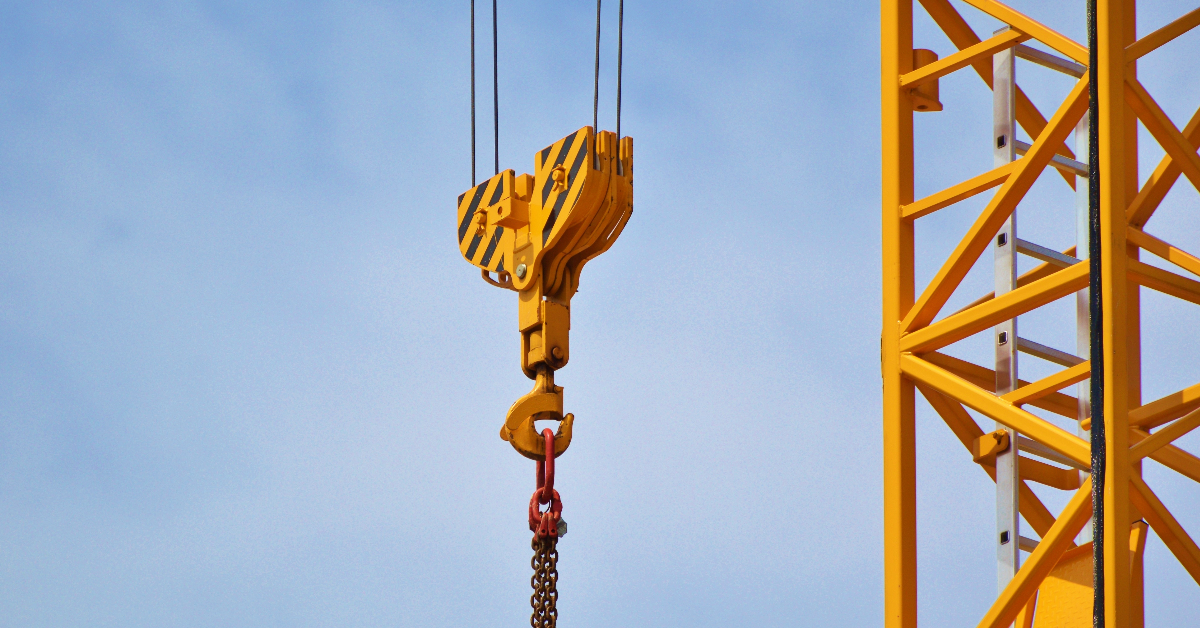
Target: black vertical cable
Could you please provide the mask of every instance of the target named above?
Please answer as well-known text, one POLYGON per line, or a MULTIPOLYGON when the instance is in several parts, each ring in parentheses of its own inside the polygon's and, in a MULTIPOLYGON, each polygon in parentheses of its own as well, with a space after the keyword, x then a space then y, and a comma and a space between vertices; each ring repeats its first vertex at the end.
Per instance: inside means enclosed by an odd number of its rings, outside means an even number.
POLYGON ((497 0, 493 0, 493 77, 494 99, 494 139, 495 161, 495 174, 499 174, 499 148, 498 144, 499 134, 498 82, 498 54, 497 31, 497 0))
POLYGON ((619 5, 618 57, 616 119, 616 134, 619 142, 621 136, 621 108, 622 86, 623 46, 623 0, 620 0, 619 5))
POLYGON ((471 175, 472 187, 476 186, 476 104, 475 55, 475 0, 471 0, 470 7, 470 25, 471 29, 470 42, 471 116, 471 175))
POLYGON ((598 91, 600 60, 601 15, 601 0, 597 0, 596 7, 596 29, 595 52, 594 94, 593 125, 593 131, 599 133, 598 122, 598 91))
POLYGON ((1093 519, 1093 628, 1105 628, 1104 519, 1104 491, 1106 475, 1105 393, 1104 380, 1105 372, 1104 357, 1102 273, 1102 250, 1099 139, 1099 87, 1097 13, 1096 0, 1088 0, 1087 11, 1089 50, 1089 214, 1088 225, 1090 341, 1091 374, 1090 385, 1092 411, 1090 432, 1091 452, 1093 519))

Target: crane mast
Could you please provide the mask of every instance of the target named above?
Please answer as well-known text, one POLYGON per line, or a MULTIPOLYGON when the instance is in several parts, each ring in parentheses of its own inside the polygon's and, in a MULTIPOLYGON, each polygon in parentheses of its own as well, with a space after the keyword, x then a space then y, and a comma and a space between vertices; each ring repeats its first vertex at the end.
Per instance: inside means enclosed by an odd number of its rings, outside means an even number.
POLYGON ((1200 306, 1199 259, 1146 227, 1166 194, 1176 183, 1200 188, 1200 111, 1182 128, 1175 126, 1137 76, 1138 60, 1200 24, 1200 8, 1138 39, 1135 0, 1090 0, 1088 42, 1077 42, 996 0, 963 0, 1004 25, 993 33, 978 35, 949 0, 882 0, 882 330, 885 624, 889 628, 917 627, 917 398, 923 398, 963 445, 969 458, 995 481, 997 596, 978 623, 979 627, 1142 627, 1145 615, 1143 564, 1146 537, 1153 530, 1193 579, 1200 583, 1200 549, 1142 476, 1143 461, 1148 458, 1200 483, 1200 459, 1172 443, 1200 425, 1200 383, 1152 401, 1142 398, 1141 291, 1150 289, 1200 306), (935 116, 946 108, 938 79, 954 72, 976 73, 993 96, 991 136, 960 140, 993 154, 992 168, 936 191, 915 189, 914 116, 919 113, 935 116), (942 248, 951 250, 927 285, 917 285, 915 232, 922 219, 978 195, 983 206, 968 229, 942 248), (1025 68, 1033 64, 1066 76, 1073 86, 1047 118, 1020 88, 1025 68), (1074 232, 1063 235, 1074 244, 1063 251, 1022 237, 1017 218, 1069 213, 1074 232), (958 49, 943 57, 913 44, 913 10, 924 10, 958 49), (1017 325, 1022 316, 1062 314, 1052 304, 1069 301, 1071 335, 1035 338, 1017 325), (995 290, 952 312, 947 306, 972 269, 990 259, 995 290), (1074 187, 1074 208, 1024 202, 1040 176, 1074 187), (1138 121, 1167 153, 1143 185, 1138 180, 1138 121), (968 361, 957 343, 977 335, 989 339, 994 353, 968 361), (1055 513, 1038 496, 1059 490, 1067 504, 1055 513), (1052 374, 1028 381, 1020 376, 1027 367, 1052 374), (1143 260, 1148 254, 1165 263, 1153 265, 1143 260))

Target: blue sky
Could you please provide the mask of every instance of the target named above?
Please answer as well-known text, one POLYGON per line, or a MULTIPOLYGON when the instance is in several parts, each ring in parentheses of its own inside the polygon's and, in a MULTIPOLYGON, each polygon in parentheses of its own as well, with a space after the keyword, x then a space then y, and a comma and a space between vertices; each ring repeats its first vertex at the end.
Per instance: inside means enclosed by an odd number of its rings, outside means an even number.
MULTIPOLYGON (((506 409, 529 385, 519 370, 515 297, 485 285, 459 255, 454 238, 454 198, 470 186, 467 3, 0 2, 0 494, 0 616, 11 626, 493 626, 521 624, 528 615, 529 536, 524 519, 533 466, 496 437, 506 409)), ((558 375, 577 428, 556 480, 572 530, 560 547, 560 616, 571 626, 878 625, 882 617, 882 512, 879 401, 879 31, 877 3, 630 2, 626 10, 624 131, 636 139, 635 213, 617 245, 587 267, 573 308, 571 365, 558 375)), ((593 6, 586 3, 500 2, 501 167, 531 171, 533 152, 591 121, 593 6)), ((991 483, 923 402, 920 406, 921 612, 925 626, 972 625, 995 595, 991 483)), ((941 82, 945 113, 918 115, 919 194, 989 168, 990 93, 964 71, 941 82)), ((1148 399, 1199 381, 1195 310, 1158 296, 1147 299, 1148 399)), ((1194 32, 1144 64, 1143 80, 1181 127, 1200 101, 1194 32)), ((1153 536, 1147 563, 1152 626, 1191 626, 1200 591, 1153 536)), ((1179 185, 1149 230, 1198 252, 1195 190, 1179 185)), ((490 174, 490 7, 480 2, 480 177, 490 174)), ((1147 476, 1189 530, 1200 534, 1198 487, 1159 467, 1147 476)), ((920 230, 922 277, 931 276, 969 218, 950 213, 920 230)), ((616 2, 605 2, 601 127, 614 125, 616 2)), ((1052 7, 1025 0, 1011 4, 1082 41, 1083 2, 1052 7)), ((1032 77, 1027 88, 1047 116, 1070 84, 1032 77)), ((1192 7, 1166 1, 1144 4, 1143 33, 1192 7)), ((1070 191, 1048 174, 1034 188, 1038 199, 1071 207, 1070 191)), ((952 46, 920 15, 916 42, 946 55, 952 46)), ((960 5, 978 33, 998 24, 960 5)), ((1050 235, 1061 221, 1032 219, 1029 232, 1050 235)), ((1143 177, 1162 154, 1147 136, 1143 177)), ((976 272, 967 289, 991 282, 976 272)))

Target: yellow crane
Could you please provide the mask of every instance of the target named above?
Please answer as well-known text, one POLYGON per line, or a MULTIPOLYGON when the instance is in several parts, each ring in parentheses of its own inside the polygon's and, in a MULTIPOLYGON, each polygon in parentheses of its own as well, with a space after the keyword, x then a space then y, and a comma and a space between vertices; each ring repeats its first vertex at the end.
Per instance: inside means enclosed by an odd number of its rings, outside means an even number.
POLYGON ((1172 443, 1200 425, 1200 383, 1152 401, 1143 399, 1140 291, 1145 288, 1200 305, 1200 283, 1176 272, 1200 273, 1200 259, 1146 230, 1159 203, 1181 176, 1200 190, 1200 111, 1179 130, 1137 77, 1138 60, 1200 24, 1200 8, 1138 39, 1135 0, 1090 0, 1089 43, 1077 42, 996 0, 963 0, 1005 25, 992 34, 977 35, 948 0, 920 0, 921 7, 959 50, 943 58, 913 45, 913 0, 882 0, 882 139, 883 309, 882 354, 884 451, 885 625, 891 628, 917 627, 916 403, 919 392, 996 486, 998 596, 978 623, 979 628, 1091 627, 1124 628, 1144 625, 1143 548, 1152 529, 1192 577, 1200 583, 1200 549, 1141 475, 1146 458, 1200 482, 1200 459, 1172 443), (942 110, 937 79, 957 71, 976 73, 993 95, 991 143, 977 146, 993 154, 993 168, 936 192, 915 193, 914 115, 942 110), (1047 210, 1022 202, 1043 172, 1075 188, 1075 246, 1059 251, 1019 237, 1016 216, 1047 210), (926 286, 917 285, 915 231, 923 218, 994 188, 992 195, 926 286), (1060 300, 1074 300, 1075 348, 1055 348, 1021 334, 1018 319, 1060 300), (1070 76, 1073 88, 1047 119, 1018 86, 1017 59, 1070 76), (996 289, 953 313, 942 311, 969 271, 990 252, 996 289), (991 337, 995 362, 981 365, 949 355, 948 348, 978 333, 991 337), (1166 154, 1143 184, 1139 184, 1137 124, 1139 120, 1166 154), (1053 374, 1034 381, 1021 380, 1017 369, 1029 359, 1056 366, 1053 374), (1065 493, 1066 506, 1055 513, 1030 489, 1033 484, 1065 493), (1167 269, 1140 261, 1145 253, 1162 259, 1167 269), (1041 263, 1018 274, 1020 256, 1041 263), (995 422, 995 430, 982 427, 971 412, 995 422), (1020 127, 1031 141, 1016 138, 1020 127))
MULTIPOLYGON (((1193 578, 1200 582, 1200 549, 1141 475, 1145 458, 1200 482, 1200 459, 1173 443, 1200 425, 1200 383, 1149 402, 1143 399, 1140 292, 1143 287, 1200 305, 1200 283, 1174 271, 1200 272, 1200 259, 1145 230, 1158 205, 1181 176, 1200 190, 1200 111, 1179 130, 1137 78, 1137 60, 1200 24, 1200 8, 1138 39, 1135 0, 1089 0, 1089 42, 1079 43, 996 0, 962 0, 1004 25, 981 38, 948 0, 919 0, 919 4, 958 49, 944 58, 913 44, 913 0, 882 0, 882 109, 883 325, 882 329, 885 625, 891 628, 917 627, 916 403, 919 392, 995 485, 997 596, 977 625, 981 628, 1141 627, 1144 623, 1143 555, 1147 536, 1153 530, 1193 578), (940 190, 916 195, 913 116, 945 110, 938 79, 958 71, 977 73, 992 96, 992 137, 977 148, 992 153, 993 168, 940 190), (1040 176, 1058 177, 1075 191, 1073 246, 1061 250, 1021 237, 1016 216, 1044 210, 1023 202, 1040 176), (917 286, 915 232, 921 219, 989 191, 991 196, 926 286, 917 286), (1047 119, 1018 85, 1018 60, 1070 77, 1071 89, 1047 119), (1073 302, 1071 348, 1023 333, 1019 319, 1061 300, 1073 302), (954 312, 943 311, 968 274, 990 251, 995 289, 954 312), (1167 153, 1143 185, 1138 178, 1138 121, 1167 153), (992 354, 983 364, 952 356, 954 344, 981 333, 991 340, 992 354), (1062 492, 1065 505, 1054 513, 1031 486, 1062 492), (1054 371, 1030 382, 1020 376, 1032 359, 1054 371), (1161 258, 1172 270, 1141 262, 1143 252, 1161 258), (1034 266, 1020 273, 1020 259, 1033 260, 1034 266), (976 416, 995 422, 994 429, 981 426, 976 416)), ((553 375, 569 361, 570 303, 585 264, 612 246, 632 212, 632 139, 619 136, 619 94, 617 133, 600 131, 594 121, 534 155, 534 175, 500 171, 458 197, 457 232, 460 251, 489 284, 517 292, 521 367, 535 387, 511 406, 499 433, 522 456, 537 461, 537 487, 529 505, 529 525, 534 534, 533 626, 555 625, 556 539, 567 531, 554 481, 554 459, 570 446, 574 416, 564 413, 562 392, 553 375), (559 422, 557 432, 534 427, 539 419, 559 422)), ((599 2, 597 6, 597 86, 599 65, 599 2)))

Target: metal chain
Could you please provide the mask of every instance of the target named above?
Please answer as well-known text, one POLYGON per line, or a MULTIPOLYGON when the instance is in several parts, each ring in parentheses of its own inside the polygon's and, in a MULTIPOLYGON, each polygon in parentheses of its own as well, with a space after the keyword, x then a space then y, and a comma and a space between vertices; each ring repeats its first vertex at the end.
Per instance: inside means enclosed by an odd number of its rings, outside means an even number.
POLYGON ((536 533, 530 543, 534 553, 530 563, 534 573, 530 580, 533 591, 530 601, 533 610, 530 622, 532 628, 555 628, 557 619, 556 603, 558 598, 557 585, 558 576, 557 567, 558 553, 556 547, 558 538, 554 536, 539 537, 536 533))

